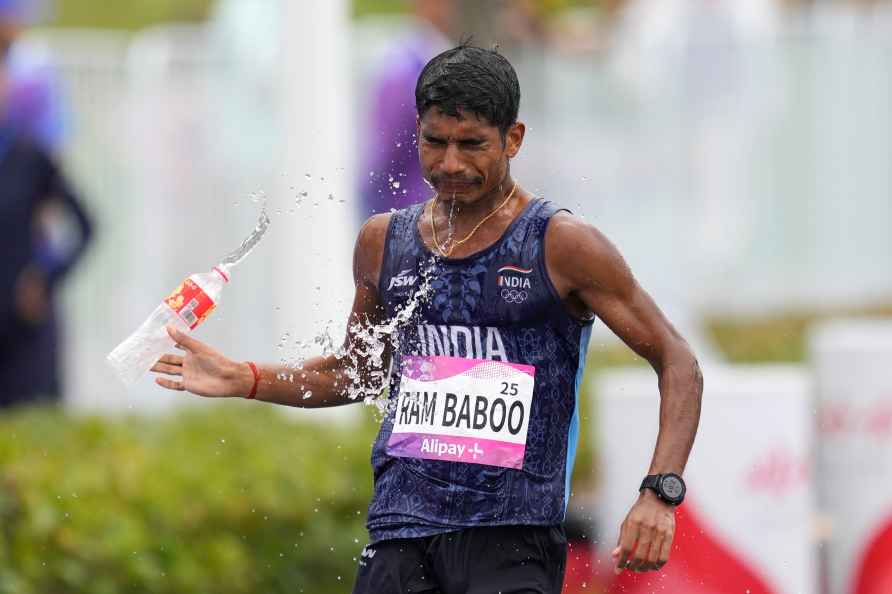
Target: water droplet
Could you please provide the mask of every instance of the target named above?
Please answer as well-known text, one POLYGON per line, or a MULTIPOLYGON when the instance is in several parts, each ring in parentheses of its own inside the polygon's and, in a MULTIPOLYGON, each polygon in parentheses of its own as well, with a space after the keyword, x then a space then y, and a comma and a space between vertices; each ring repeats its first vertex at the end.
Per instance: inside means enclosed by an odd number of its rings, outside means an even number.
POLYGON ((312 179, 312 175, 310 173, 306 173, 304 176, 306 180, 310 180, 312 179))

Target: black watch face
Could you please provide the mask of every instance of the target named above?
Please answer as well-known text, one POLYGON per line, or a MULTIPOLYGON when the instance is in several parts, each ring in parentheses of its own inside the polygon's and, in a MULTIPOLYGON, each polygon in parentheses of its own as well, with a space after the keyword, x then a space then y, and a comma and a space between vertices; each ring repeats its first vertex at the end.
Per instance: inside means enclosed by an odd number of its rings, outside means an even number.
POLYGON ((684 486, 681 480, 675 476, 664 476, 660 486, 662 491, 669 500, 677 500, 681 498, 684 493, 684 486))

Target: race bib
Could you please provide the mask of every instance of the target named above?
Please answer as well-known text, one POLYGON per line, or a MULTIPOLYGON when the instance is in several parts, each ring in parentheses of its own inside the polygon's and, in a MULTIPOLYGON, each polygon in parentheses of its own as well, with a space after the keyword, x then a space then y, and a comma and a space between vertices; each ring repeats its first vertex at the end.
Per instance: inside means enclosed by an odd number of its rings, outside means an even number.
POLYGON ((518 469, 522 469, 533 393, 535 367, 498 361, 439 356, 406 356, 402 362, 400 389, 392 433, 388 443, 388 453, 393 456, 483 464, 518 469))

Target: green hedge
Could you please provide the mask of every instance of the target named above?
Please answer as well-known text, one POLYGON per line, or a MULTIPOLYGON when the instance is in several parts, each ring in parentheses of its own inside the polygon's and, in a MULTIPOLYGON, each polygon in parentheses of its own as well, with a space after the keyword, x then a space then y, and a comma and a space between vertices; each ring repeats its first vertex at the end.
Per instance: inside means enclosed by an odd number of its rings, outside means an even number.
POLYGON ((228 403, 198 412, 188 412, 162 420, 74 418, 53 410, 25 410, 0 417, 0 594, 89 593, 102 594, 277 593, 334 593, 350 591, 357 557, 367 538, 363 525, 372 484, 368 459, 376 425, 369 410, 361 427, 328 427, 297 422, 267 405, 228 403))
POLYGON ((808 332, 811 327, 823 321, 840 317, 892 317, 892 302, 885 301, 859 307, 844 307, 793 311, 757 316, 714 315, 707 318, 707 325, 711 333, 711 337, 730 362, 737 363, 800 363, 806 361, 808 332))
POLYGON ((154 25, 173 22, 202 22, 209 16, 214 4, 214 0, 149 0, 108 2, 108 0, 56 0, 54 7, 50 14, 50 24, 56 27, 80 27, 135 30, 154 25))

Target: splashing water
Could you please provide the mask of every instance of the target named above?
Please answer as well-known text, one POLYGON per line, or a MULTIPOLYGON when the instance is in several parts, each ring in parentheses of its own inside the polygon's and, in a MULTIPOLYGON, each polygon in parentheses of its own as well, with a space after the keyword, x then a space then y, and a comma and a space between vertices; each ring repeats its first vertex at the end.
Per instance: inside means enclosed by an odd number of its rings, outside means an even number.
POLYGON ((452 200, 450 204, 450 208, 447 223, 448 230, 447 239, 447 245, 452 245, 455 238, 454 220, 455 208, 455 193, 453 193, 452 200))
POLYGON ((225 256, 220 263, 228 268, 235 267, 245 259, 258 244, 266 232, 270 225, 270 220, 268 216, 264 205, 261 211, 257 224, 251 233, 242 243, 240 247, 225 256))
POLYGON ((392 352, 400 352, 399 330, 407 325, 415 315, 419 307, 428 301, 432 293, 432 283, 438 258, 433 257, 420 268, 421 283, 403 306, 398 308, 394 316, 380 324, 374 324, 359 322, 352 325, 350 329, 356 341, 351 353, 341 353, 348 359, 347 374, 352 383, 346 388, 347 396, 353 399, 363 398, 365 404, 376 406, 379 412, 385 414, 389 399, 380 397, 387 381, 388 370, 384 366, 388 343, 392 348, 392 352), (359 370, 363 361, 368 368, 375 369, 367 380, 361 376, 359 370))
MULTIPOLYGON (((343 389, 348 397, 353 400, 362 399, 365 405, 376 407, 379 414, 385 415, 389 404, 384 392, 389 374, 387 363, 388 347, 392 347, 392 352, 399 352, 399 330, 409 324, 419 307, 430 298, 432 291, 431 284, 439 258, 432 257, 420 267, 420 283, 402 307, 398 308, 394 316, 378 324, 365 321, 354 322, 348 327, 353 339, 352 348, 347 349, 340 342, 339 328, 330 319, 313 338, 307 341, 297 340, 293 342, 294 350, 281 360, 288 370, 279 377, 295 384, 305 399, 309 397, 303 382, 307 376, 302 367, 314 350, 322 349, 321 356, 334 356, 342 361, 347 382, 343 389), (373 370, 366 374, 364 370, 373 370)), ((284 335, 279 345, 287 342, 288 338, 284 335)))

